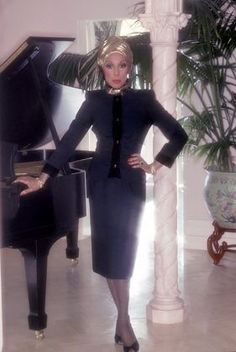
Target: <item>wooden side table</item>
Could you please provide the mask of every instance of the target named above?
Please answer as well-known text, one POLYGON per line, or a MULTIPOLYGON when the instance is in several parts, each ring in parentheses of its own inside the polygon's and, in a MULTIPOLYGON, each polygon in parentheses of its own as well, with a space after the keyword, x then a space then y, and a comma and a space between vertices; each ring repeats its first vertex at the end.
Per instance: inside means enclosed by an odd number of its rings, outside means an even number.
POLYGON ((236 250, 232 249, 232 248, 236 247, 236 244, 229 245, 224 240, 220 245, 219 241, 225 232, 236 232, 236 229, 231 229, 223 228, 218 225, 216 221, 214 221, 212 225, 213 225, 214 229, 213 233, 209 237, 207 241, 207 247, 209 255, 211 256, 215 265, 219 263, 221 259, 224 255, 226 251, 229 252, 235 252, 236 254, 236 250))

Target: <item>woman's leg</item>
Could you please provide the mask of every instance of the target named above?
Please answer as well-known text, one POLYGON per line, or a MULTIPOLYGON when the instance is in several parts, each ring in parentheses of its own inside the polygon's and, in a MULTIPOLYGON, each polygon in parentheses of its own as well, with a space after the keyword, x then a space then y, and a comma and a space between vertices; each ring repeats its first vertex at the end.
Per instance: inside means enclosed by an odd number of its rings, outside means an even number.
POLYGON ((118 311, 118 299, 115 288, 114 282, 112 281, 115 281, 111 279, 107 279, 107 283, 111 294, 114 302, 116 306, 116 307, 118 311))
MULTIPOLYGON (((115 286, 114 282, 115 281, 111 279, 107 279, 107 283, 112 297, 114 302, 117 309, 117 314, 119 310, 118 303, 118 299, 115 286)), ((115 335, 121 336, 120 335, 119 330, 117 325, 116 324, 115 335)), ((118 344, 120 342, 119 340, 118 344)))
POLYGON ((124 344, 128 346, 133 344, 136 338, 131 325, 130 322, 128 310, 129 308, 129 292, 130 280, 118 280, 108 279, 107 281, 111 292, 112 296, 117 308, 118 314, 116 329, 116 334, 120 335, 124 344))

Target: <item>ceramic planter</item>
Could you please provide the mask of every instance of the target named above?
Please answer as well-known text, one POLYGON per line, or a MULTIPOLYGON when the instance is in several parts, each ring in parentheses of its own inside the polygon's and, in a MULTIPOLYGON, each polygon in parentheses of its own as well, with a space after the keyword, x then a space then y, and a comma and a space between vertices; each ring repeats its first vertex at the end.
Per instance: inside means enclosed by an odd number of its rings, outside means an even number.
POLYGON ((205 183, 204 191, 204 195, 207 206, 210 213, 213 219, 220 227, 228 229, 236 229, 236 173, 232 172, 222 172, 207 170, 207 175, 205 183))

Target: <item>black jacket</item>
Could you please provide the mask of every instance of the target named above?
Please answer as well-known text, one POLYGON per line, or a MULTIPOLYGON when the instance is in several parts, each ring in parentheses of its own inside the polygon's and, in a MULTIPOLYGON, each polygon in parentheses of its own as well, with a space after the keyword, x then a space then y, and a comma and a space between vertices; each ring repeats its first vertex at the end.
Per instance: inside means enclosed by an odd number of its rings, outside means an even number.
POLYGON ((149 90, 137 90, 127 89, 121 97, 121 112, 117 114, 114 110, 114 100, 116 97, 107 93, 106 90, 102 90, 87 92, 86 99, 83 103, 70 127, 63 137, 57 149, 49 159, 43 171, 53 174, 57 170, 66 162, 91 126, 97 138, 97 145, 96 152, 89 169, 89 183, 91 184, 98 178, 108 178, 111 168, 119 166, 120 173, 120 177, 129 181, 137 185, 141 179, 144 184, 144 172, 140 169, 133 169, 127 164, 127 160, 130 155, 134 153, 140 153, 146 135, 150 127, 154 125, 159 128, 168 141, 156 156, 155 159, 166 166, 171 167, 187 140, 187 136, 184 130, 179 124, 158 102, 155 98, 154 92, 149 90), (119 130, 118 134, 115 125, 115 121, 121 120, 117 125, 119 130), (119 144, 119 148, 114 151, 115 144, 119 144))

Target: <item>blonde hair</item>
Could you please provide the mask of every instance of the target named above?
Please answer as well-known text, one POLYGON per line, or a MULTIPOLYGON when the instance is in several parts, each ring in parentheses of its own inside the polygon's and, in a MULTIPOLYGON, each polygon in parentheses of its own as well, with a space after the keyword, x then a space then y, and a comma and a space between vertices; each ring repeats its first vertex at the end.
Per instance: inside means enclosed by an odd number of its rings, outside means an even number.
POLYGON ((98 57, 97 62, 100 67, 104 66, 105 61, 110 54, 114 53, 118 53, 122 55, 127 62, 131 69, 133 62, 133 54, 129 45, 126 40, 120 37, 116 36, 111 36, 103 42, 98 52, 98 57))

